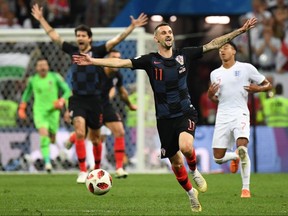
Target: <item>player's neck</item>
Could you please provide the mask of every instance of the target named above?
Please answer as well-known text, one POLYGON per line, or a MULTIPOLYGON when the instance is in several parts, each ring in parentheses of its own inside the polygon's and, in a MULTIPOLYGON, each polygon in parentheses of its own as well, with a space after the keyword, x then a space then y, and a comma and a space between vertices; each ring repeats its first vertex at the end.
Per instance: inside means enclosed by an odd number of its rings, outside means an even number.
POLYGON ((171 58, 173 54, 172 49, 172 48, 168 49, 159 49, 158 52, 162 57, 167 58, 171 58))
POLYGON ((222 66, 227 69, 231 68, 231 67, 237 62, 233 59, 230 60, 225 62, 225 61, 222 62, 222 66))

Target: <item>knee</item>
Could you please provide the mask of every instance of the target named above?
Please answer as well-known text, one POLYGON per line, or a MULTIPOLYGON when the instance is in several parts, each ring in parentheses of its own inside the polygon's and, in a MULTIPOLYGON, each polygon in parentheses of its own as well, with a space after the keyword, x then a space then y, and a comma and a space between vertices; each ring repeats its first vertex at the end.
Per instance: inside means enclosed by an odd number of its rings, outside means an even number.
POLYGON ((214 156, 214 161, 218 164, 223 164, 223 158, 215 158, 214 156))
POLYGON ((76 138, 76 139, 80 140, 85 139, 85 135, 86 137, 85 132, 84 130, 75 130, 76 138))

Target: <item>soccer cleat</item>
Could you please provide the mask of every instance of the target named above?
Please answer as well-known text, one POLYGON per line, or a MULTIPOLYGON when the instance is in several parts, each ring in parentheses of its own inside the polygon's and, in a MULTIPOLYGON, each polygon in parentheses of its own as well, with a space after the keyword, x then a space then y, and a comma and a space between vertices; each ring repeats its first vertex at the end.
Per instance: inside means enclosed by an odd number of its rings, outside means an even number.
POLYGON ((207 185, 206 181, 199 171, 198 171, 197 167, 193 173, 192 171, 192 176, 194 181, 197 186, 199 191, 202 192, 206 192, 207 190, 207 185))
POLYGON ((193 195, 189 195, 189 196, 191 207, 192 212, 200 212, 202 211, 202 207, 198 199, 198 191, 194 188, 192 188, 193 192, 193 195))
POLYGON ((118 168, 116 171, 115 176, 117 178, 124 178, 128 177, 128 173, 122 168, 118 168))
MULTIPOLYGON (((234 160, 231 160, 230 167, 230 172, 232 173, 236 173, 238 171, 240 158, 238 157, 234 160)), ((235 151, 238 156, 238 154, 238 150, 235 151)))
POLYGON ((67 139, 69 140, 65 141, 64 145, 67 150, 71 149, 73 145, 73 143, 69 141, 71 140, 67 139))
POLYGON ((241 198, 251 198, 251 195, 249 190, 247 189, 242 189, 241 198))
POLYGON ((85 183, 87 175, 89 174, 86 172, 81 171, 78 175, 76 182, 80 184, 81 184, 85 183))
POLYGON ((49 173, 51 173, 52 169, 52 167, 51 163, 46 163, 45 166, 45 170, 49 173))

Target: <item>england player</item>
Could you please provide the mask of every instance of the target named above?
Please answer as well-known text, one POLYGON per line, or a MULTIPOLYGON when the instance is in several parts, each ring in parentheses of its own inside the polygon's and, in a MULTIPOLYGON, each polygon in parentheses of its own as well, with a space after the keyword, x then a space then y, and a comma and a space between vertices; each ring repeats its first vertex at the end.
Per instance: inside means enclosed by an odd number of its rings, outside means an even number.
POLYGON ((45 169, 47 172, 51 172, 52 167, 50 159, 50 152, 49 148, 50 143, 55 143, 55 137, 59 127, 60 111, 64 106, 71 94, 70 89, 68 85, 64 80, 58 73, 49 71, 49 66, 47 60, 43 58, 37 60, 35 69, 37 73, 28 79, 28 83, 23 93, 20 105, 19 104, 18 114, 21 119, 27 119, 26 111, 27 103, 30 99, 32 95, 34 96, 33 111, 33 118, 35 126, 38 130, 40 137, 40 147, 43 158, 45 165, 45 169), (58 96, 59 90, 63 92, 63 94, 59 99, 58 96))
POLYGON ((193 70, 190 66, 189 61, 202 57, 202 54, 213 49, 219 48, 228 41, 252 28, 257 22, 255 18, 248 20, 242 27, 232 32, 217 38, 202 46, 198 47, 189 47, 173 50, 174 36, 171 27, 166 23, 159 24, 154 31, 154 40, 158 48, 158 52, 154 52, 131 59, 120 59, 112 58, 108 59, 92 58, 88 55, 84 54, 80 55, 73 55, 73 59, 76 64, 83 65, 88 65, 92 64, 110 67, 122 68, 144 69, 148 75, 152 89, 154 93, 154 97, 158 131, 161 143, 161 158, 169 158, 174 173, 178 182, 187 193, 190 201, 192 211, 199 212, 203 209, 198 199, 198 190, 193 187, 189 179, 187 171, 184 165, 183 154, 192 173, 193 179, 201 192, 207 191, 207 183, 196 167, 196 155, 193 145, 197 119, 197 112, 191 103, 186 80, 187 74, 193 70))
MULTIPOLYGON (((85 142, 86 130, 86 125, 88 128, 90 137, 89 138, 93 144, 94 152, 101 152, 101 145, 99 145, 100 135, 100 128, 103 122, 103 118, 101 100, 101 96, 100 73, 103 68, 96 66, 78 66, 74 64, 72 66, 72 88, 73 94, 69 99, 69 110, 76 135, 76 140, 75 145, 78 157, 80 172, 76 181, 78 183, 84 183, 87 175, 85 142)), ((124 32, 109 40, 105 44, 98 46, 92 46, 92 31, 88 26, 82 25, 75 28, 75 33, 77 46, 71 44, 62 40, 58 33, 50 25, 43 16, 42 9, 36 3, 32 8, 32 14, 36 20, 38 20, 45 31, 52 41, 59 45, 63 51, 70 55, 78 53, 86 53, 94 57, 105 57, 109 51, 123 40, 137 27, 145 25, 147 22, 147 16, 143 13, 135 20, 131 15, 131 23, 124 32)), ((97 159, 97 154, 93 156, 97 159)))
POLYGON ((212 71, 210 75, 211 85, 208 90, 208 95, 210 99, 218 104, 215 127, 212 146, 213 150, 214 159, 216 163, 221 164, 226 162, 232 160, 230 167, 232 173, 236 173, 238 169, 239 158, 240 158, 242 185, 243 183, 241 195, 242 198, 249 198, 251 197, 249 185, 250 185, 250 173, 251 167, 247 147, 249 141, 250 129, 250 116, 247 103, 248 101, 248 94, 251 93, 266 91, 272 89, 272 86, 268 80, 261 74, 257 70, 254 66, 248 63, 239 62, 235 60, 236 51, 237 51, 236 47, 233 42, 228 42, 219 49, 219 54, 222 64, 220 67, 212 71), (237 151, 235 152, 227 152, 228 149, 232 149, 235 144, 236 141, 237 151))

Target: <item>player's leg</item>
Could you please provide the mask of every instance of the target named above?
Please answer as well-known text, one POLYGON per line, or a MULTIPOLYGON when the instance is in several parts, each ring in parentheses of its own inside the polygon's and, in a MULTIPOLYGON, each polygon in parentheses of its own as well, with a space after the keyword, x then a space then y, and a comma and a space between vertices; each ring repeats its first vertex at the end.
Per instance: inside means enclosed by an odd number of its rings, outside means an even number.
POLYGON ((48 130, 49 126, 48 115, 45 114, 47 113, 39 112, 36 110, 34 110, 34 122, 40 136, 40 148, 41 152, 44 162, 45 170, 49 172, 51 171, 52 167, 50 159, 50 146, 49 148, 50 143, 49 132, 48 130))
POLYGON ((105 125, 111 130, 115 140, 114 145, 114 154, 116 165, 116 178, 125 178, 129 175, 128 174, 123 168, 123 164, 125 155, 125 139, 124 137, 125 133, 123 123, 120 121, 115 121, 111 122, 106 122, 105 125))
POLYGON ((194 139, 193 135, 184 131, 180 133, 179 138, 179 146, 180 150, 183 154, 185 157, 190 170, 191 170, 193 179, 199 190, 199 191, 204 192, 208 191, 207 190, 207 185, 206 181, 198 170, 196 164, 197 166, 197 162, 195 150, 193 146, 194 140, 194 139))
POLYGON ((212 144, 214 160, 217 164, 222 164, 231 161, 230 168, 231 173, 236 173, 238 169, 239 159, 238 154, 235 152, 227 151, 227 149, 232 149, 234 144, 234 138, 232 133, 230 129, 230 124, 222 124, 216 123, 214 131, 212 144))
POLYGON ((191 210, 195 212, 199 212, 202 211, 202 208, 200 203, 198 199, 198 192, 194 187, 193 189, 192 184, 189 179, 187 171, 184 165, 183 157, 180 151, 178 151, 174 156, 169 158, 171 165, 173 171, 175 175, 177 180, 184 190, 186 191, 190 201, 191 205, 191 210))
POLYGON ((93 145, 93 150, 94 160, 95 166, 94 164, 94 169, 99 169, 101 165, 102 151, 102 144, 100 132, 100 129, 93 129, 89 128, 88 137, 91 141, 93 145))
POLYGON ((178 125, 182 123, 181 118, 176 118, 174 119, 157 119, 157 127, 161 143, 161 158, 169 158, 171 165, 172 170, 178 182, 181 186, 187 193, 191 206, 192 211, 198 212, 202 210, 201 206, 198 199, 198 191, 194 188, 193 188, 188 176, 188 173, 184 165, 184 159, 182 154, 179 148, 179 135, 177 129, 178 125))
POLYGON ((78 182, 76 183, 85 183, 85 179, 87 175, 86 155, 85 137, 86 133, 86 126, 85 120, 84 118, 80 116, 77 116, 73 118, 73 124, 75 132, 76 138, 75 142, 75 146, 76 154, 78 158, 78 163, 80 171, 80 172, 76 181, 78 182))
POLYGON ((242 183, 242 192, 241 197, 244 198, 249 198, 251 197, 250 192, 250 181, 251 165, 250 158, 249 156, 247 147, 249 142, 250 132, 250 123, 249 114, 244 115, 244 114, 237 118, 237 122, 235 124, 236 128, 233 130, 238 152, 240 159, 240 164, 241 170, 240 168, 241 173, 242 183))
POLYGON ((248 140, 245 138, 238 138, 237 141, 237 148, 240 159, 240 164, 241 170, 240 168, 241 173, 242 183, 242 190, 241 197, 244 198, 249 198, 251 197, 250 192, 250 181, 251 167, 251 163, 247 148, 248 140))

